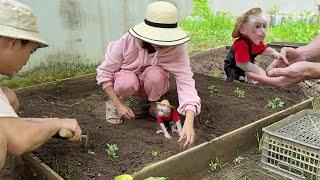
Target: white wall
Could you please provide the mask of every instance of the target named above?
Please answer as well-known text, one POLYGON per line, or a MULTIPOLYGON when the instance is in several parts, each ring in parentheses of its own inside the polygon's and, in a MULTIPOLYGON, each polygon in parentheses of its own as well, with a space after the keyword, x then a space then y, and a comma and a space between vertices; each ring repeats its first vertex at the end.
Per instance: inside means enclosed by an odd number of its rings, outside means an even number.
POLYGON ((319 0, 208 0, 208 2, 213 10, 216 11, 224 11, 228 12, 233 15, 237 16, 244 12, 253 7, 260 7, 266 12, 270 10, 271 8, 276 7, 280 9, 280 13, 289 14, 293 14, 300 13, 304 11, 309 10, 315 13, 318 13, 316 4, 319 3, 319 0))
MULTIPOLYGON (((52 60, 57 61, 79 61, 93 63, 102 62, 107 44, 112 40, 118 39, 123 34, 132 26, 140 22, 144 19, 146 7, 150 3, 157 0, 18 0, 34 9, 38 17, 38 23, 42 37, 50 44, 49 48, 40 49, 32 56, 25 70, 36 65, 40 62, 44 62, 52 60)), ((168 0, 176 4, 182 17, 187 16, 192 10, 192 0, 168 0)))

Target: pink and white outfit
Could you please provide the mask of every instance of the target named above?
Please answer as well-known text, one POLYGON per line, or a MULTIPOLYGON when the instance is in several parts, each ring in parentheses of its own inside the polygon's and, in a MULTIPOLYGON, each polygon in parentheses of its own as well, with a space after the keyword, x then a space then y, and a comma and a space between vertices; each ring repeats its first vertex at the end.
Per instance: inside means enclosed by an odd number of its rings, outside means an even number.
POLYGON ((183 115, 189 109, 198 114, 200 113, 200 99, 195 88, 195 83, 191 69, 188 55, 185 44, 168 47, 149 55, 147 50, 142 48, 142 41, 139 39, 134 37, 129 33, 125 33, 119 40, 111 42, 108 46, 104 62, 97 68, 97 80, 99 85, 102 85, 103 89, 111 85, 113 85, 115 92, 123 101, 133 95, 141 95, 143 90, 147 96, 149 101, 157 101, 168 90, 169 84, 168 77, 171 72, 174 76, 176 81, 179 100, 178 112, 183 115))

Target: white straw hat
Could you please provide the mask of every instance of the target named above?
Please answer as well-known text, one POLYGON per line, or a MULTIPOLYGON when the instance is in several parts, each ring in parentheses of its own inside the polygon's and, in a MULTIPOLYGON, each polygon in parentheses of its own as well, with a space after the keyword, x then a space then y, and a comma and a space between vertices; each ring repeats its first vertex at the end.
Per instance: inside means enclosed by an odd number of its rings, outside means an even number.
POLYGON ((178 11, 176 7, 172 4, 168 2, 163 1, 159 1, 152 3, 148 6, 145 21, 137 25, 130 29, 129 28, 129 33, 133 36, 147 42, 158 45, 167 46, 182 44, 189 41, 189 37, 178 25, 178 11))
POLYGON ((17 39, 28 40, 39 43, 41 47, 46 47, 49 45, 45 41, 40 38, 39 31, 36 22, 36 16, 31 8, 23 4, 13 0, 0 0, 0 36, 8 37, 17 39))

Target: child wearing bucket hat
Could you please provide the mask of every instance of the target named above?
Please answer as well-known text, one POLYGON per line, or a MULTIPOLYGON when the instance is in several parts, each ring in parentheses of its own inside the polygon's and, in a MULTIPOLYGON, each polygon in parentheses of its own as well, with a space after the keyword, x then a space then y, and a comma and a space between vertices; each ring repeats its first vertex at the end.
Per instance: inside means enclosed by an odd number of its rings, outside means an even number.
POLYGON ((143 22, 131 28, 128 33, 124 34, 119 40, 109 43, 104 62, 97 68, 97 78, 98 84, 102 86, 107 95, 110 99, 106 104, 106 119, 108 123, 119 124, 123 123, 123 118, 131 119, 135 117, 134 112, 122 102, 134 95, 147 98, 150 102, 151 112, 156 112, 156 103, 165 92, 167 92, 169 85, 169 73, 173 74, 176 80, 179 99, 179 106, 177 110, 181 115, 186 115, 184 126, 179 140, 186 139, 184 146, 192 143, 195 135, 193 126, 194 116, 200 112, 200 99, 195 88, 195 83, 191 69, 188 55, 185 44, 189 39, 188 35, 178 27, 178 12, 176 7, 170 3, 163 1, 157 1, 149 5, 147 9, 146 17, 143 22))
POLYGON ((245 72, 252 72, 266 77, 266 72, 262 68, 255 64, 255 56, 262 55, 271 60, 276 59, 282 60, 288 63, 286 59, 280 53, 273 49, 269 47, 263 42, 266 36, 267 30, 267 21, 260 8, 252 8, 242 15, 238 17, 236 22, 232 33, 232 37, 236 39, 233 44, 228 53, 224 62, 224 69, 226 73, 227 77, 227 81, 231 82, 235 80, 241 81, 241 77, 244 77, 245 81, 247 82, 256 83, 248 78, 245 76, 245 72))
MULTIPOLYGON (((81 130, 76 120, 72 119, 44 118, 19 118, 16 113, 19 107, 19 102, 16 95, 13 90, 5 87, 0 87, 0 169, 3 167, 6 157, 7 152, 13 155, 19 155, 32 150, 38 147, 42 144, 58 131, 61 129, 67 129, 72 131, 75 135, 69 140, 77 140, 80 138, 81 130)), ((31 54, 38 48, 49 46, 46 42, 40 38, 38 28, 36 22, 36 17, 32 9, 25 5, 13 0, 0 0, 0 74, 10 76, 14 75, 18 71, 26 64, 31 54)))

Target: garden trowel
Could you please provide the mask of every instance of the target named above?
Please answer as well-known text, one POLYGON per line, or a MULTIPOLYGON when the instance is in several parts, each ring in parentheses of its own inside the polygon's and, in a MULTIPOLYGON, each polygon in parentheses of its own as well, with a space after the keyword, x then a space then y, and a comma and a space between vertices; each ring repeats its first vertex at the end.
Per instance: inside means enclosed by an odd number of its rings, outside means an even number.
MULTIPOLYGON (((73 137, 73 132, 67 129, 63 129, 59 130, 60 131, 51 137, 55 138, 62 138, 64 139, 73 137)), ((84 146, 85 148, 89 147, 91 142, 90 139, 88 132, 86 135, 81 135, 80 137, 80 141, 83 142, 84 142, 84 146)))

